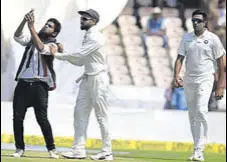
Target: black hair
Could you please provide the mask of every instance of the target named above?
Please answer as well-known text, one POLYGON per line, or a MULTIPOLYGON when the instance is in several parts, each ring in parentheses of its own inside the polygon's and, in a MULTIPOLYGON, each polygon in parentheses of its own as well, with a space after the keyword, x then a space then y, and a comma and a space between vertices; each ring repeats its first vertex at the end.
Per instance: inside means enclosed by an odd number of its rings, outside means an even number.
POLYGON ((46 21, 53 22, 55 25, 54 31, 57 33, 56 37, 58 35, 61 30, 61 24, 58 20, 54 18, 51 18, 46 21))
POLYGON ((192 18, 194 15, 202 15, 203 16, 203 20, 206 21, 207 19, 207 13, 204 11, 200 9, 197 9, 199 10, 195 10, 192 14, 192 18))

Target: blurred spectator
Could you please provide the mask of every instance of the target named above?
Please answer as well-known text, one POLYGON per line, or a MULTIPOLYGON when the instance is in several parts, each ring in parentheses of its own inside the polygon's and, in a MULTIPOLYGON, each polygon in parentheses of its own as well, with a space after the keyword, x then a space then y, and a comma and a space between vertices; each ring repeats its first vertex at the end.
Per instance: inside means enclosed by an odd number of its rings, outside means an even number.
POLYGON ((226 48, 226 0, 218 0, 218 2, 213 0, 213 1, 210 2, 209 7, 210 14, 209 17, 209 22, 211 22, 207 25, 209 25, 209 30, 212 31, 219 36, 220 40, 221 40, 224 47, 226 48))
POLYGON ((142 7, 152 7, 152 1, 150 0, 133 0, 133 16, 137 17, 136 18, 136 25, 141 29, 142 29, 141 20, 140 22, 141 18, 139 14, 139 9, 142 7))
POLYGON ((136 18, 136 24, 141 30, 142 28, 140 21, 140 16, 138 11, 141 6, 137 1, 138 0, 134 0, 133 11, 133 16, 137 17, 136 18))
POLYGON ((226 0, 219 0, 218 3, 218 16, 219 14, 218 22, 218 26, 224 26, 225 28, 226 24, 226 0))
POLYGON ((217 24, 214 29, 216 34, 219 36, 225 48, 226 48, 226 0, 219 0, 218 3, 218 7, 217 11, 218 13, 218 17, 217 24))
POLYGON ((183 110, 187 110, 188 108, 187 109, 186 99, 184 93, 184 88, 172 88, 172 86, 168 88, 167 88, 165 92, 166 104, 165 102, 164 109, 170 109, 183 110))
POLYGON ((152 16, 149 18, 147 26, 147 33, 149 36, 154 35, 159 36, 163 38, 163 46, 164 48, 168 46, 166 34, 166 28, 164 19, 161 15, 161 9, 159 7, 155 7, 153 11, 152 16))
POLYGON ((185 12, 185 8, 184 1, 182 0, 178 0, 176 6, 177 4, 176 8, 178 8, 179 13, 179 17, 182 21, 182 28, 185 30, 183 31, 187 31, 186 21, 185 12))

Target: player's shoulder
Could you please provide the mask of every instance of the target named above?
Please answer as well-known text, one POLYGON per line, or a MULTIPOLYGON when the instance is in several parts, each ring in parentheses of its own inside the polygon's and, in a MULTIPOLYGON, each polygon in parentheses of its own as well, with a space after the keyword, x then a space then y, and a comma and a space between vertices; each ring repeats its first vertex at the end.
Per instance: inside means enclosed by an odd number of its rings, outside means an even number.
POLYGON ((48 45, 46 46, 58 48, 57 43, 53 42, 49 42, 44 44, 48 45))
POLYGON ((101 32, 97 31, 92 31, 90 35, 91 37, 91 39, 99 39, 103 37, 103 34, 101 32))
POLYGON ((90 34, 90 40, 97 42, 100 44, 104 44, 105 42, 105 38, 103 34, 99 31, 97 30, 93 30, 90 34))
POLYGON ((206 33, 205 33, 207 37, 211 38, 209 39, 213 39, 216 40, 220 38, 214 33, 207 30, 206 29, 206 33))

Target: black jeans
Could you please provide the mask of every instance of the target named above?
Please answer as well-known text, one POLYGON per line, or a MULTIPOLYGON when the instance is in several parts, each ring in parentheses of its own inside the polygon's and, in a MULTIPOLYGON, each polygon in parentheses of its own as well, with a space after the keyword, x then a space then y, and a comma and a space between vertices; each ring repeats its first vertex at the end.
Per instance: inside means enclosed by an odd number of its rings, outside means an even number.
POLYGON ((15 145, 17 149, 25 149, 24 138, 24 132, 23 123, 28 106, 29 107, 34 107, 34 111, 35 113, 36 119, 42 131, 46 144, 47 149, 50 150, 55 149, 55 146, 52 131, 51 126, 48 120, 47 114, 48 102, 48 95, 47 84, 43 82, 29 82, 19 81, 15 89, 13 101, 13 125, 14 133, 15 145))

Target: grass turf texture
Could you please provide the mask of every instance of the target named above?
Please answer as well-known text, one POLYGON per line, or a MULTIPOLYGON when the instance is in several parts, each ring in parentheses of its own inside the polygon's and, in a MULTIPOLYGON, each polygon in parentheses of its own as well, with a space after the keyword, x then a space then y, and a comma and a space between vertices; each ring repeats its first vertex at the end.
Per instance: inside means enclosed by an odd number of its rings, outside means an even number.
MULTIPOLYGON (((129 150, 130 154, 118 155, 120 154, 114 155, 114 159, 115 158, 114 162, 182 162, 187 161, 188 156, 192 153, 190 152, 181 152, 161 151, 130 151, 129 150)), ((60 157, 60 159, 50 159, 47 152, 33 151, 26 151, 25 153, 25 157, 17 158, 11 157, 11 154, 15 151, 13 150, 1 150, 1 161, 4 162, 65 162, 69 161, 78 162, 89 162, 93 161, 89 159, 89 154, 86 160, 64 159, 66 158, 60 157)), ((205 162, 226 162, 226 154, 210 153, 205 153, 205 162)))

